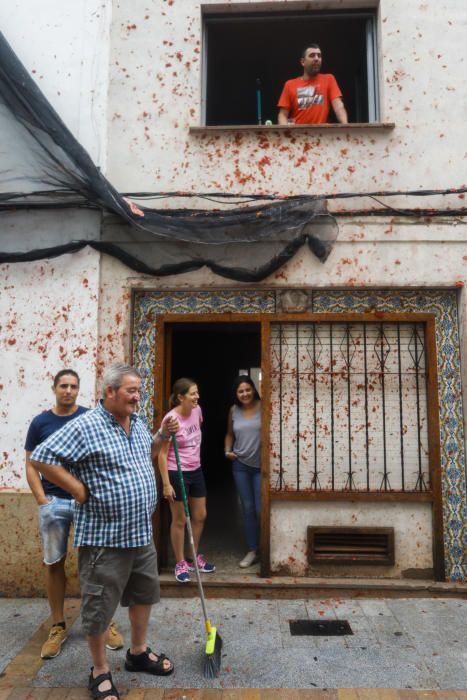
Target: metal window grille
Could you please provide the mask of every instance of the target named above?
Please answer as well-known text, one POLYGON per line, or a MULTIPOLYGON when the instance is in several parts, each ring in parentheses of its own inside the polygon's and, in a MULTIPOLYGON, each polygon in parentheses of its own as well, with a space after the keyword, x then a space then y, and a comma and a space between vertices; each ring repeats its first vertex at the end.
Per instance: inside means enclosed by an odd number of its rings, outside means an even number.
POLYGON ((418 492, 430 490, 429 480, 427 398, 424 324, 416 322, 347 322, 317 322, 271 323, 271 488, 275 491, 315 491, 418 492))

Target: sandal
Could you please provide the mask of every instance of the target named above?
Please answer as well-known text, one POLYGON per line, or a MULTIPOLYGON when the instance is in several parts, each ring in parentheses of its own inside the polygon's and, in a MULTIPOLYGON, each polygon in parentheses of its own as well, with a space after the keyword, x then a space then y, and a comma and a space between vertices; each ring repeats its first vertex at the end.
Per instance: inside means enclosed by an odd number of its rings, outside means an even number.
POLYGON ((120 696, 113 682, 110 671, 106 673, 101 674, 94 678, 93 675, 93 668, 92 666, 88 684, 88 690, 91 692, 93 700, 103 700, 112 696, 114 696, 120 700, 120 696), (110 689, 102 691, 97 688, 105 680, 109 680, 111 685, 110 689))
POLYGON ((138 672, 147 672, 154 675, 163 676, 170 675, 174 670, 174 665, 166 655, 162 653, 155 655, 158 657, 157 661, 151 659, 149 655, 153 653, 150 647, 147 647, 145 652, 138 654, 131 654, 129 648, 127 652, 125 662, 125 668, 127 671, 138 672), (168 669, 164 665, 164 660, 168 660, 171 665, 168 669))

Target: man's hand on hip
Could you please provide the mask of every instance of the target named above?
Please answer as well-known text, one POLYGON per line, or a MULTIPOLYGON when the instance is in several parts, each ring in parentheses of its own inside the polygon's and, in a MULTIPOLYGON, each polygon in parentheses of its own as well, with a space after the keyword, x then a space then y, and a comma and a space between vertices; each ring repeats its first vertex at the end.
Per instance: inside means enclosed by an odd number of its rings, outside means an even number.
POLYGON ((82 481, 77 480, 77 485, 75 489, 73 489, 72 495, 78 504, 79 503, 81 505, 86 503, 89 498, 89 490, 87 486, 82 481))

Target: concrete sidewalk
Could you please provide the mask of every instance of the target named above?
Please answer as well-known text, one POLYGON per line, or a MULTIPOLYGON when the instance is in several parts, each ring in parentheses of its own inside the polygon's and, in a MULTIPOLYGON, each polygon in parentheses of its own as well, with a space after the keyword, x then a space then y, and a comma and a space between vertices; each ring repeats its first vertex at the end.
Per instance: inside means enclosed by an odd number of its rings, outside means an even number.
MULTIPOLYGON (((224 641, 221 676, 209 682, 203 678, 204 636, 200 605, 198 599, 166 599, 153 610, 150 643, 156 651, 165 651, 173 660, 177 669, 171 677, 162 678, 126 673, 123 668, 124 650, 108 653, 117 688, 133 690, 127 698, 177 700, 185 693, 186 698, 293 698, 308 697, 358 700, 362 698, 467 698, 467 693, 446 694, 448 690, 467 691, 467 601, 459 599, 392 599, 258 600, 208 599, 208 607, 213 623, 217 625, 224 641), (346 619, 350 624, 353 635, 337 637, 295 637, 290 634, 289 619, 346 619), (255 695, 225 695, 227 689, 264 689, 255 695), (386 690, 368 695, 350 694, 350 689, 392 689, 392 696, 386 690), (326 693, 289 694, 288 689, 329 689, 326 693), (406 689, 430 689, 432 694, 406 694, 406 689), (188 691, 180 689, 213 689, 212 693, 188 691), (271 689, 282 689, 278 695, 271 689)), ((67 600, 67 608, 72 624, 61 655, 43 663, 39 657, 40 646, 48 631, 48 609, 46 600, 20 600, 2 599, 0 603, 0 699, 86 697, 81 690, 60 692, 56 689, 85 688, 89 671, 89 658, 79 619, 79 600, 67 600)), ((115 617, 127 641, 130 635, 126 611, 119 609, 115 617)))

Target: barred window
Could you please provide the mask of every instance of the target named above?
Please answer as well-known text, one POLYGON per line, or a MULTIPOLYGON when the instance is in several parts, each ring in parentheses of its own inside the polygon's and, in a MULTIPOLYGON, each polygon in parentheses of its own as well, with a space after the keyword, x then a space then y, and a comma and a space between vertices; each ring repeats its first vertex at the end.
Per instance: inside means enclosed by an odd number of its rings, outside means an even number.
POLYGON ((271 451, 271 489, 277 491, 388 491, 417 492, 430 490, 424 323, 381 323, 299 322, 271 324, 271 418, 270 429, 271 451))

